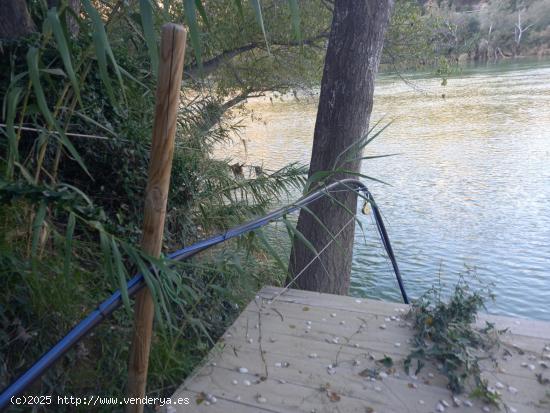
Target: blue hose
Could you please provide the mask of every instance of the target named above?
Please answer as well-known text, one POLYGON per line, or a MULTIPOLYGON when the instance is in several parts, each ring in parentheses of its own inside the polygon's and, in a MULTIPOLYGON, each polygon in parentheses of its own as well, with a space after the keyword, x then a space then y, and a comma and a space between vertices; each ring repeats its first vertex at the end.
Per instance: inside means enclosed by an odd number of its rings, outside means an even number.
MULTIPOLYGON (((328 185, 302 198, 292 205, 273 211, 267 215, 231 229, 224 233, 199 242, 169 254, 166 259, 173 260, 183 260, 211 247, 261 227, 287 214, 295 211, 327 195, 334 189, 341 186, 356 192, 363 192, 373 207, 374 214, 380 236, 393 266, 404 302, 409 303, 393 251, 380 213, 370 193, 365 185, 356 179, 344 179, 328 185)), ((11 398, 20 394, 27 388, 71 348, 107 317, 122 305, 122 296, 120 290, 116 290, 108 299, 103 302, 54 346, 48 351, 24 373, 20 376, 0 394, 0 410, 5 409, 10 403, 11 398)), ((128 295, 132 296, 146 285, 142 274, 138 274, 128 281, 127 286, 128 295)))

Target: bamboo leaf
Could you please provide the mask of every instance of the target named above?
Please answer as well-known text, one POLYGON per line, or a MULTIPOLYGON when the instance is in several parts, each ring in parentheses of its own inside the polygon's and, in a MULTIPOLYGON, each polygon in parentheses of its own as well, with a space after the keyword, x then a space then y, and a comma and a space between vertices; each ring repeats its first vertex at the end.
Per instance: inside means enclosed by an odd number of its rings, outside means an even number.
POLYGON ((268 53, 269 55, 270 53, 270 49, 265 28, 264 21, 261 8, 260 0, 250 0, 256 16, 256 19, 262 31, 263 35, 266 45, 268 53))
POLYGON ((26 57, 29 71, 29 75, 38 106, 48 125, 49 126, 57 131, 57 138, 73 157, 75 160, 88 175, 92 177, 80 156, 65 134, 64 130, 58 125, 49 109, 40 80, 38 60, 38 49, 32 46, 28 51, 26 57))
POLYGON ((202 0, 195 0, 195 3, 196 9, 199 13, 206 26, 210 29, 210 25, 208 19, 202 0))
POLYGON ((123 259, 117 244, 113 236, 111 240, 111 247, 114 266, 114 272, 117 276, 119 281, 122 300, 124 305, 128 312, 131 312, 130 302, 127 287, 127 273, 126 269, 124 265, 123 259))
POLYGON ((82 107, 82 102, 80 96, 80 90, 76 75, 73 68, 72 61, 64 31, 58 16, 57 9, 54 7, 48 11, 48 15, 47 18, 51 26, 58 48, 59 53, 63 62, 67 76, 68 76, 79 103, 82 107))
POLYGON ((108 40, 104 25, 100 15, 90 2, 90 0, 82 0, 86 13, 91 17, 93 28, 93 40, 100 73, 100 77, 105 86, 113 107, 118 107, 118 103, 115 97, 108 72, 107 57, 108 57, 112 65, 120 85, 124 98, 124 85, 122 80, 122 76, 108 40))
POLYGON ((298 230, 293 226, 291 222, 287 219, 283 217, 282 219, 291 237, 296 237, 310 250, 315 254, 317 254, 317 252, 315 248, 311 242, 298 230))
POLYGON ((144 36, 148 51, 151 67, 151 71, 156 78, 158 73, 159 57, 158 50, 153 21, 153 11, 150 0, 140 0, 140 8, 141 20, 144 36))
POLYGON ((8 141, 8 158, 6 168, 6 179, 10 179, 13 175, 15 163, 19 161, 17 138, 14 126, 14 123, 17 110, 17 106, 19 101, 22 89, 20 88, 12 88, 7 97, 6 133, 8 141))
POLYGON ((47 207, 45 202, 41 202, 35 215, 33 222, 32 229, 33 229, 32 234, 32 238, 31 255, 34 259, 37 253, 40 237, 41 232, 45 219, 47 207))
POLYGON ((71 257, 72 251, 73 237, 75 226, 75 215, 72 211, 69 215, 69 217, 66 231, 65 242, 64 268, 64 275, 68 277, 70 270, 71 257))
POLYGON ((196 58, 199 71, 202 75, 203 66, 202 65, 202 51, 200 43, 200 34, 197 20, 196 15, 196 7, 195 0, 184 0, 185 8, 185 18, 187 23, 189 27, 189 33, 192 46, 195 53, 196 58))

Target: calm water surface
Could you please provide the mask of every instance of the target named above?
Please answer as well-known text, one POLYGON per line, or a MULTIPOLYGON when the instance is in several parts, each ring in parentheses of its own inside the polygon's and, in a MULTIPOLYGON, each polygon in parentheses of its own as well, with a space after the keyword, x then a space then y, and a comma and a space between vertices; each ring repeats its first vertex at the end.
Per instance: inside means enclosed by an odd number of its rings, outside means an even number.
MULTIPOLYGON (((387 220, 390 237, 410 296, 418 296, 440 281, 450 287, 460 274, 473 270, 482 281, 494 283, 496 302, 488 306, 490 312, 550 320, 550 61, 466 69, 443 88, 438 79, 414 75, 410 86, 397 77, 381 75, 377 84, 373 120, 395 121, 366 151, 366 155, 400 154, 394 157, 366 161, 363 165, 364 173, 388 182, 390 186, 369 182, 369 187, 387 220)), ((309 162, 317 102, 313 99, 280 101, 258 100, 248 105, 261 120, 248 120, 242 134, 247 150, 241 144, 231 148, 233 158, 275 169, 293 161, 309 162)), ((360 216, 365 223, 366 235, 357 227, 353 266, 351 295, 400 301, 398 288, 369 216, 360 216)))

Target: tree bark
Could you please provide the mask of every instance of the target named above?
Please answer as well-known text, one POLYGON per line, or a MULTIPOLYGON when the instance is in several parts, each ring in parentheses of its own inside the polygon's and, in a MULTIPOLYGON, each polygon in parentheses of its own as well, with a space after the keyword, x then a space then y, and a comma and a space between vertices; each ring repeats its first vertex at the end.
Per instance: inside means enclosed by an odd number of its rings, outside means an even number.
MULTIPOLYGON (((393 8, 394 0, 336 0, 323 75, 309 173, 310 177, 317 172, 333 170, 337 156, 366 135, 373 104, 374 83, 382 52, 384 36, 393 8)), ((309 208, 333 235, 339 234, 337 238, 338 244, 334 241, 300 276, 292 286, 303 289, 338 294, 347 294, 349 288, 355 225, 351 211, 355 213, 357 205, 357 195, 349 192, 339 193, 335 198, 347 208, 326 197, 314 203, 309 208)), ((301 210, 297 228, 313 245, 318 252, 331 241, 332 237, 307 210, 301 210)), ((316 254, 295 237, 289 263, 289 281, 310 263, 316 254)), ((349 177, 360 170, 360 159, 346 162, 343 168, 346 172, 333 175, 332 180, 349 177)), ((356 152, 352 158, 360 158, 356 152)))
POLYGON ((29 14, 25 0, 2 0, 0 9, 0 39, 8 39, 13 40, 28 35, 36 30, 34 23, 29 14))

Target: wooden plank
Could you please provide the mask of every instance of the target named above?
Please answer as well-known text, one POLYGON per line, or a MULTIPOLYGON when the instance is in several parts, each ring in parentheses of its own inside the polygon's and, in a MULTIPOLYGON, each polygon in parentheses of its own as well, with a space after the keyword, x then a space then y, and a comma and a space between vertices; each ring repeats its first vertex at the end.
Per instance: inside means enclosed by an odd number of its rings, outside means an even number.
MULTIPOLYGON (((446 387, 447 379, 435 365, 428 364, 417 377, 405 374, 403 360, 411 350, 408 341, 414 333, 403 316, 408 306, 397 304, 292 290, 279 297, 273 298, 282 290, 272 287, 265 287, 223 336, 217 349, 211 352, 207 361, 175 393, 175 397, 192 397, 192 403, 179 411, 212 411, 196 404, 197 396, 207 392, 223 402, 223 411, 243 411, 298 412, 433 412, 437 404, 443 399, 452 406, 452 395, 446 387), (385 355, 389 355, 395 363, 390 369, 377 361, 385 355), (243 373, 238 370, 244 367, 249 371, 243 373)), ((522 335, 507 333, 503 336, 503 345, 495 352, 495 360, 481 362, 482 376, 500 393, 509 411, 536 412, 548 411, 547 407, 539 402, 545 397, 545 387, 538 383, 535 374, 545 372, 540 363, 544 354, 543 348, 547 345, 546 333, 550 323, 521 321, 519 325, 522 335), (512 353, 513 357, 504 356, 506 350, 512 353), (532 363, 534 371, 529 368, 532 363)), ((497 410, 473 399, 473 407, 460 406, 446 409, 455 412, 481 411, 482 407, 497 410)), ((515 319, 488 316, 488 319, 500 326, 518 326, 515 319)))

